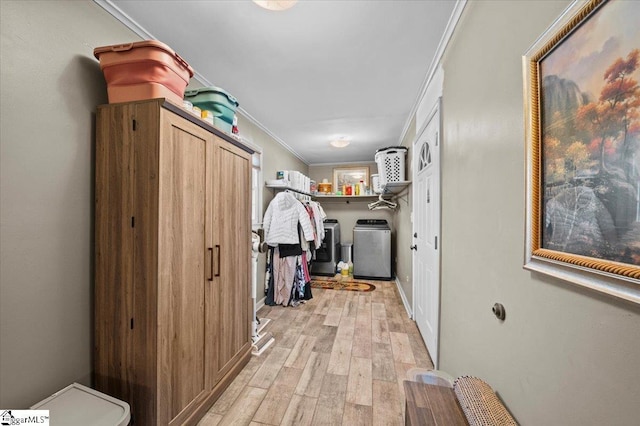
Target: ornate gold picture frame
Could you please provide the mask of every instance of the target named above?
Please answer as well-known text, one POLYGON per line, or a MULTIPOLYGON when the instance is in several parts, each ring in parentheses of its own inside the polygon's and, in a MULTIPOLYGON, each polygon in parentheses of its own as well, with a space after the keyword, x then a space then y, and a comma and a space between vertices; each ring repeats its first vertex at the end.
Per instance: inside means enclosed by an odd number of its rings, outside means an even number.
POLYGON ((565 280, 640 304, 640 85, 640 2, 592 0, 573 2, 523 56, 526 147, 526 211, 525 268, 565 280))

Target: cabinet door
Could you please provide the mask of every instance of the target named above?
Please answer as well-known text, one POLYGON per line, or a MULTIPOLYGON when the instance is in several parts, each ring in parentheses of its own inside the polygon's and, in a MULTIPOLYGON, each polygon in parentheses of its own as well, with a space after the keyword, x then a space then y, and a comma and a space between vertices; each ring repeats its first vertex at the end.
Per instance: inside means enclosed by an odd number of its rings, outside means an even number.
POLYGON ((213 148, 212 135, 199 127, 163 109, 159 156, 159 192, 158 239, 159 243, 158 264, 158 342, 159 346, 158 363, 159 387, 158 424, 181 424, 188 416, 207 396, 211 387, 210 378, 210 363, 206 356, 209 343, 205 339, 205 306, 210 268, 211 242, 208 238, 212 221, 207 204, 211 190, 211 171, 213 148))
POLYGON ((133 108, 127 104, 98 109, 96 125, 95 208, 95 380, 96 389, 123 400, 135 408, 136 390, 131 382, 135 372, 133 365, 134 343, 129 320, 133 317, 134 231, 131 225, 131 217, 133 213, 133 132, 130 117, 133 113, 133 108))
POLYGON ((216 138, 214 159, 215 163, 214 174, 214 222, 216 249, 216 275, 215 280, 214 319, 211 323, 217 348, 217 373, 214 381, 220 380, 250 346, 251 310, 251 255, 250 251, 251 237, 251 160, 249 154, 228 143, 216 138))

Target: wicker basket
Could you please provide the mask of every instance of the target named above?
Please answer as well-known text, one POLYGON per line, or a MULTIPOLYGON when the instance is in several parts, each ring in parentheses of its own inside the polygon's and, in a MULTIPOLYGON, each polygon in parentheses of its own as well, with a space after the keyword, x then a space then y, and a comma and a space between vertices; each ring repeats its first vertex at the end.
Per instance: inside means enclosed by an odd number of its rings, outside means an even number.
POLYGON ((463 376, 456 379, 453 386, 455 394, 468 421, 471 426, 506 426, 517 425, 516 421, 512 417, 493 390, 488 384, 479 378, 468 376, 463 376))

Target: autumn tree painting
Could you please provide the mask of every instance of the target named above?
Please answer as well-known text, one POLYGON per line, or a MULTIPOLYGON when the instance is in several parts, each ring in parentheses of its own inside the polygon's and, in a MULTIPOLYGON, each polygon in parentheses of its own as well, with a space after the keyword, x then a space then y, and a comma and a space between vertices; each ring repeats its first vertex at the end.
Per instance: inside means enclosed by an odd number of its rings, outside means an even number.
MULTIPOLYGON (((631 77, 638 68, 639 64, 640 49, 633 49, 626 59, 619 58, 603 73, 606 83, 601 92, 597 102, 591 102, 579 108, 576 115, 578 124, 596 137, 594 143, 600 158, 599 167, 601 173, 606 171, 606 144, 608 140, 612 144, 619 142, 619 149, 615 150, 618 154, 623 156, 632 154, 630 132, 636 135, 640 124, 638 120, 638 109, 640 105, 640 87, 637 81, 631 77)), ((633 172, 629 168, 631 164, 625 168, 627 173, 633 172)))
POLYGON ((543 203, 542 247, 554 250, 636 265, 640 265, 640 84, 640 32, 638 28, 640 9, 635 2, 610 1, 586 24, 581 26, 566 40, 541 61, 541 101, 543 203), (627 21, 636 29, 620 34, 614 30, 627 21))

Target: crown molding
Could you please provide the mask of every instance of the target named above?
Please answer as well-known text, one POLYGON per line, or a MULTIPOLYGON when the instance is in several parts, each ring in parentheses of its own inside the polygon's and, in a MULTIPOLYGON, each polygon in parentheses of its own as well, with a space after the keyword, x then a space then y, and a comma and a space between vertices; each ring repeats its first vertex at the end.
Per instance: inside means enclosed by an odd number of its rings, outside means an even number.
POLYGON ((319 163, 311 163, 307 165, 310 166, 327 166, 346 165, 356 165, 360 164, 365 165, 371 165, 378 164, 374 161, 370 161, 369 160, 365 161, 353 161, 341 162, 319 163))

